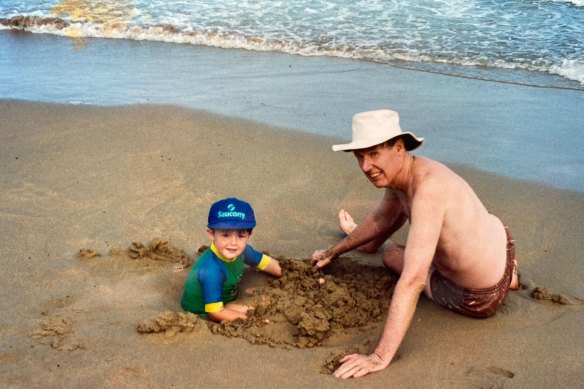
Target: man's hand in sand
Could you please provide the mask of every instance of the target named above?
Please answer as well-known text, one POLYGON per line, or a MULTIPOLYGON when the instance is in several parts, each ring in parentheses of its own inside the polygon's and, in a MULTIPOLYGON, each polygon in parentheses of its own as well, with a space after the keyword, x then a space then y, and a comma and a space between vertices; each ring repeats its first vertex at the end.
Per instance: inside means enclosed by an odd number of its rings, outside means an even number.
MULTIPOLYGON (((332 254, 334 253, 330 250, 318 250, 314 252, 311 259, 310 264, 317 269, 320 269, 328 265, 337 257, 332 254)), ((340 226, 341 230, 348 235, 355 229, 357 225, 354 221, 350 214, 343 209, 341 209, 338 214, 340 226)))
MULTIPOLYGON (((330 264, 334 258, 330 250, 316 250, 313 254, 310 262, 311 266, 315 267, 316 269, 320 269, 330 264)), ((354 221, 350 214, 343 209, 341 209, 338 214, 340 226, 341 230, 348 235, 354 230, 357 225, 354 221)))
POLYGON ((369 373, 381 370, 387 367, 390 363, 383 360, 376 354, 374 353, 370 355, 352 354, 346 356, 339 361, 343 364, 333 373, 336 378, 348 379, 352 377, 359 378, 369 373))
POLYGON ((328 265, 332 262, 333 259, 330 250, 317 250, 313 253, 312 257, 309 264, 317 269, 320 269, 328 265))

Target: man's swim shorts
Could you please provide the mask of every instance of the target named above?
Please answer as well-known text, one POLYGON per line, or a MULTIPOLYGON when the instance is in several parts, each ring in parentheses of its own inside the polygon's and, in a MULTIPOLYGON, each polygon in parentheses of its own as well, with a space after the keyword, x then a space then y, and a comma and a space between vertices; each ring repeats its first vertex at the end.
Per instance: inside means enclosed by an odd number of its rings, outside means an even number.
POLYGON ((435 302, 444 307, 452 311, 468 316, 476 318, 486 318, 494 315, 496 311, 502 304, 508 293, 514 270, 515 250, 515 242, 507 226, 504 227, 507 235, 506 265, 505 272, 501 280, 493 287, 478 289, 464 288, 447 279, 437 271, 433 272, 430 280, 432 297, 435 302))

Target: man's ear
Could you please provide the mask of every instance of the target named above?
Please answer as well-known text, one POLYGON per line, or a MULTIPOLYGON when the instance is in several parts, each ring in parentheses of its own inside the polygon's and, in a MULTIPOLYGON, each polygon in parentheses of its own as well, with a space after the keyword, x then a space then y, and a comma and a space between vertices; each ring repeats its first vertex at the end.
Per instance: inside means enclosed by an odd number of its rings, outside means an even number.
POLYGON ((403 152, 401 151, 405 150, 405 144, 403 139, 402 138, 398 138, 400 139, 397 139, 395 144, 394 147, 396 147, 396 148, 398 152, 403 152))

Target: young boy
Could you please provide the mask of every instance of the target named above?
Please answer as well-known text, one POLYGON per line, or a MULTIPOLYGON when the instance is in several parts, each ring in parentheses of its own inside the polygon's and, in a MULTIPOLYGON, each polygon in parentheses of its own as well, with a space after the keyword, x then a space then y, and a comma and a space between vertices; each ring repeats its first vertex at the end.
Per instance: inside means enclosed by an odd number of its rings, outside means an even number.
POLYGON ((278 261, 253 249, 248 243, 256 223, 253 209, 247 202, 234 198, 227 198, 214 203, 209 210, 207 234, 212 243, 210 248, 205 251, 197 261, 188 275, 181 303, 184 310, 199 314, 207 314, 212 321, 219 322, 224 320, 232 321, 238 318, 247 319, 246 313, 250 307, 232 302, 237 298, 237 287, 243 274, 244 263, 278 278, 282 275, 281 268, 278 261))

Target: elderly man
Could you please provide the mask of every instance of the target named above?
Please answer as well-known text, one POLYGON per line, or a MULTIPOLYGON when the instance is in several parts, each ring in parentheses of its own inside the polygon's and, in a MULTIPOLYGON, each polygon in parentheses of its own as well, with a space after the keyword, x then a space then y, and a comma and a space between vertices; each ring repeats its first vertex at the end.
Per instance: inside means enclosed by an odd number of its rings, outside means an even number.
POLYGON ((312 257, 312 266, 323 268, 341 255, 354 249, 375 253, 388 238, 408 220, 410 224, 405 247, 390 242, 383 251, 383 264, 399 275, 381 337, 373 353, 369 355, 351 354, 340 360, 342 364, 334 374, 339 378, 359 377, 385 368, 390 364, 407 332, 421 293, 447 309, 472 317, 483 318, 493 315, 502 304, 509 289, 516 289, 519 284, 516 268, 514 241, 509 230, 496 216, 489 213, 467 182, 443 164, 424 157, 413 156, 408 152, 421 145, 423 139, 400 129, 398 113, 388 110, 379 110, 356 114, 353 118, 353 138, 351 143, 333 146, 334 151, 353 151, 361 169, 374 186, 386 189, 383 198, 377 207, 358 225, 354 224, 351 217, 342 210, 339 215, 342 229, 347 233, 346 237, 332 248, 315 252, 312 257))

